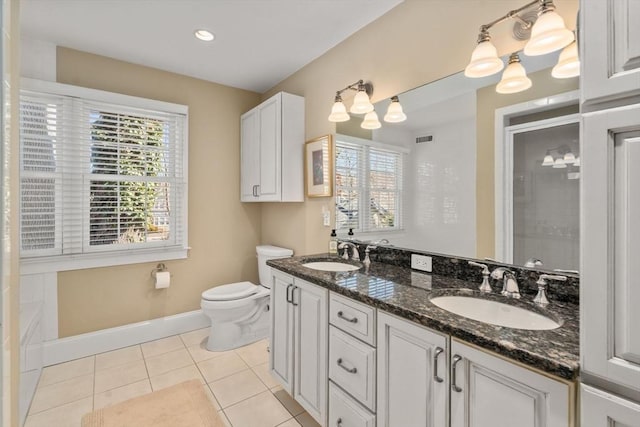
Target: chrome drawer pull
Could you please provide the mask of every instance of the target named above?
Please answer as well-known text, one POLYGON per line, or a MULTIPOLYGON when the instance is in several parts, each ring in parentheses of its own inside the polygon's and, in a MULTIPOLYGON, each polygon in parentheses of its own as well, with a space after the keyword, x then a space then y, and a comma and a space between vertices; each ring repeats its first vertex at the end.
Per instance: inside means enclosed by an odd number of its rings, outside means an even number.
POLYGON ((440 347, 436 347, 434 355, 434 370, 433 377, 436 382, 441 383, 444 381, 443 379, 438 376, 438 358, 440 354, 444 352, 444 349, 440 347))
POLYGON ((452 367, 451 365, 452 375, 451 386, 454 391, 458 392, 462 392, 462 388, 458 387, 456 383, 456 367, 457 363, 461 361, 462 357, 458 355, 455 355, 452 361, 452 367))
POLYGON ((342 311, 338 311, 337 316, 342 319, 348 321, 346 322, 354 323, 354 324, 358 322, 358 319, 355 317, 351 318, 345 317, 342 311))
POLYGON ((348 368, 342 364, 342 358, 339 358, 337 361, 338 366, 339 366, 346 371, 352 374, 358 373, 357 372, 357 368, 355 367, 352 368, 348 368))
POLYGON ((338 418, 336 422, 336 426, 338 427, 342 427, 342 419, 340 418, 338 418))
POLYGON ((286 289, 286 299, 287 303, 291 303, 292 301, 292 296, 290 296, 290 289, 293 288, 294 285, 293 284, 289 284, 286 289))

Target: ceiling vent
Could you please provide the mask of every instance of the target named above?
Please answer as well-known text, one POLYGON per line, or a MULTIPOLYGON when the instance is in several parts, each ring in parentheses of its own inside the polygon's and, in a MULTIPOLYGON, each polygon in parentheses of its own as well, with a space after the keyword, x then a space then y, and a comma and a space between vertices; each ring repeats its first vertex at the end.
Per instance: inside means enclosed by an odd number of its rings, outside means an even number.
POLYGON ((433 135, 428 135, 424 136, 416 137, 416 143, 432 142, 433 140, 433 135))

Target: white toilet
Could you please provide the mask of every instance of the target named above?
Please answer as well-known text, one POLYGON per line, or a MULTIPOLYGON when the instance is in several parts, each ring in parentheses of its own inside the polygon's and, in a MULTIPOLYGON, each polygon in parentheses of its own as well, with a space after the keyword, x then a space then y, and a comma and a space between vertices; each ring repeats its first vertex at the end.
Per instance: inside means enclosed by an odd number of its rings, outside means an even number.
POLYGON ((211 319, 211 327, 206 347, 209 351, 223 351, 239 347, 267 337, 269 333, 269 303, 271 283, 271 268, 265 263, 270 259, 287 258, 293 255, 293 250, 268 245, 256 246, 256 251, 258 260, 260 285, 255 285, 250 282, 240 282, 223 285, 212 288, 202 293, 201 307, 205 315, 211 319))

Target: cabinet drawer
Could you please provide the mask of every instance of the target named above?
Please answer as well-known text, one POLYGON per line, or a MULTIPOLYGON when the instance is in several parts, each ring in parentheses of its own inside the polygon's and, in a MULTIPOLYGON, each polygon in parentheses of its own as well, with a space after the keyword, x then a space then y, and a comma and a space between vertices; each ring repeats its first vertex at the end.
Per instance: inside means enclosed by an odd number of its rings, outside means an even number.
POLYGON ((328 426, 349 427, 375 427, 375 415, 370 412, 330 381, 329 386, 329 417, 328 426))
POLYGON ((376 323, 375 314, 375 309, 371 307, 333 293, 330 293, 330 307, 329 320, 331 324, 373 346, 375 346, 375 327, 376 323))
POLYGON ((375 349, 361 342, 336 328, 331 325, 329 335, 329 378, 369 409, 375 412, 375 349))

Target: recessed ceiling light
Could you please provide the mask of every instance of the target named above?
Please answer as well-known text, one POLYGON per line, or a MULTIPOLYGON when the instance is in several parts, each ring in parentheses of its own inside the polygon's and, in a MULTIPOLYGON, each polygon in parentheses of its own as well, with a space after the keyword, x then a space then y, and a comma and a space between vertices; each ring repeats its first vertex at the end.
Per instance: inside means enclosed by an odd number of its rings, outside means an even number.
POLYGON ((199 29, 194 32, 195 37, 203 41, 210 41, 214 40, 215 36, 210 32, 206 30, 202 29, 199 29))

